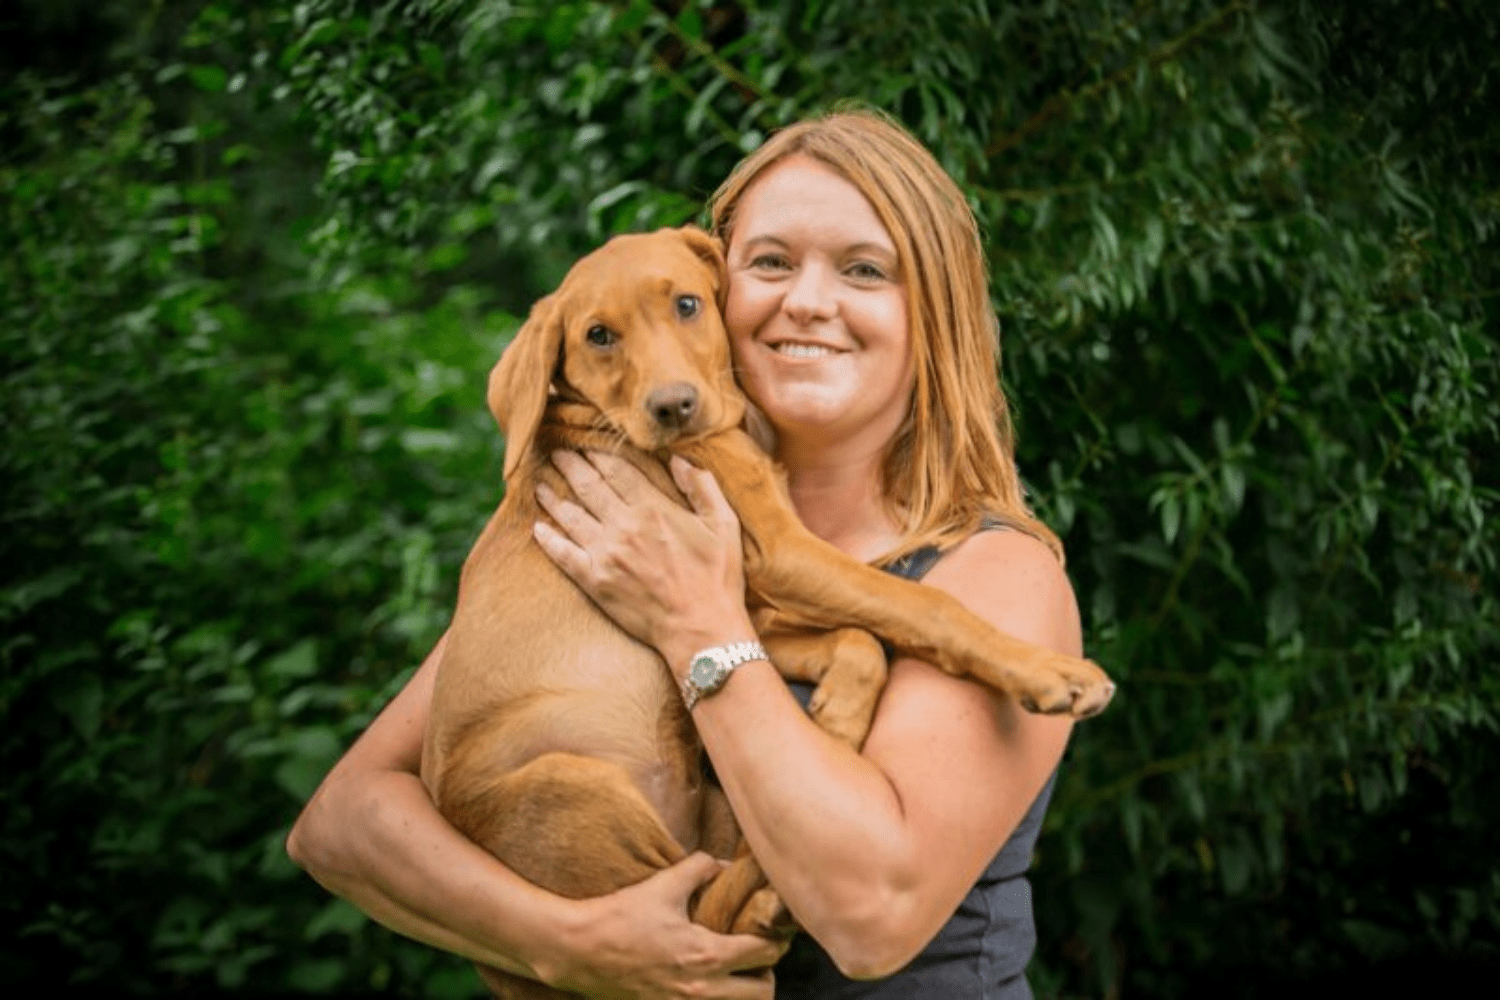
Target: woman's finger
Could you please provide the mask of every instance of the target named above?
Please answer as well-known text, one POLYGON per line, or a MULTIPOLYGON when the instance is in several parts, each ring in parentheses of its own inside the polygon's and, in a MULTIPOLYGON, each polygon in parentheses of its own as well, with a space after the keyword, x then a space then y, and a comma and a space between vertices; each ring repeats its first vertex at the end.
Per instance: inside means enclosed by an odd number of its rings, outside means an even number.
POLYGON ((600 521, 617 521, 623 513, 625 506, 620 497, 592 464, 581 455, 570 451, 557 451, 552 454, 553 464, 568 482, 580 504, 592 515, 600 521))
MULTIPOLYGON (((719 950, 714 963, 721 969, 738 972, 767 968, 775 963, 785 951, 788 942, 768 940, 755 935, 740 934, 724 935, 714 934, 715 942, 719 950)), ((728 864, 699 850, 652 877, 662 880, 668 888, 670 897, 679 900, 685 914, 691 895, 719 874, 728 864)))
POLYGON ((601 526, 598 520, 584 508, 561 497, 550 487, 544 483, 538 483, 535 488, 536 499, 546 512, 554 519, 570 541, 585 549, 601 535, 601 526))
POLYGON ((575 544, 559 531, 542 521, 534 522, 532 531, 534 539, 544 552, 573 582, 586 590, 586 583, 590 580, 591 560, 586 551, 575 544))
POLYGON ((757 937, 745 935, 726 937, 704 930, 704 934, 712 935, 716 945, 713 958, 703 970, 689 976, 698 981, 699 990, 694 994, 730 1000, 770 1000, 774 995, 774 979, 769 970, 785 949, 757 937))
POLYGON ((775 983, 773 975, 768 971, 762 974, 753 976, 734 975, 725 979, 724 990, 720 995, 726 1000, 773 1000, 775 983))
POLYGON ((673 455, 669 463, 669 468, 674 480, 696 513, 722 531, 732 529, 737 536, 739 528, 738 518, 711 472, 696 467, 680 456, 673 455))
POLYGON ((723 870, 726 863, 703 851, 696 851, 653 876, 667 888, 669 897, 680 903, 685 913, 688 901, 693 893, 723 870))
POLYGON ((661 504, 673 503, 647 477, 639 468, 629 461, 615 454, 590 450, 584 457, 592 464, 609 487, 628 505, 661 504))
POLYGON ((726 936, 726 942, 732 942, 730 951, 723 956, 722 964, 725 969, 735 972, 745 972, 770 968, 781 958, 789 946, 791 940, 770 940, 753 935, 737 934, 726 936))

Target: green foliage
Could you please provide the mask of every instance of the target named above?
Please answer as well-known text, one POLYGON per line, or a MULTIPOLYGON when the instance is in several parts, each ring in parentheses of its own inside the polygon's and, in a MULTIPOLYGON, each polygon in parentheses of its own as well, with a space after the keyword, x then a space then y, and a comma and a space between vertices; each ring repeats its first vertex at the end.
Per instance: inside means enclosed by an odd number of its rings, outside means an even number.
MULTIPOLYGON (((172 982, 232 988, 267 982, 298 989, 349 982, 348 939, 366 952, 359 975, 377 985, 395 975, 382 938, 344 917, 286 860, 281 843, 292 816, 332 761, 442 630, 457 564, 499 488, 497 439, 483 406, 482 375, 512 324, 478 289, 456 285, 421 303, 412 281, 366 276, 310 287, 294 260, 261 268, 254 283, 236 272, 275 245, 247 244, 239 234, 245 145, 220 141, 215 123, 152 126, 183 95, 169 87, 152 96, 133 73, 76 93, 19 80, 17 110, 4 124, 26 155, 0 172, 10 250, 0 268, 4 316, 4 646, 5 774, 4 867, 29 875, 2 903, 23 939, 5 974, 23 978, 65 954, 78 979, 144 992, 172 982)), ((408 947, 403 976, 451 978, 451 969, 408 947)))
POLYGON ((1480 0, 1432 5, 1172 0, 1149 4, 927 0, 882 11, 852 2, 558 2, 302 0, 293 6, 157 0, 142 18, 131 3, 22 5, 35 46, 29 71, 4 75, 0 200, 9 246, 0 264, 3 542, 4 867, 25 875, 0 904, 23 933, 1 976, 73 970, 77 981, 120 989, 469 994, 476 984, 462 964, 393 937, 325 894, 285 861, 280 840, 311 786, 442 631, 463 553, 499 494, 498 440, 483 404, 483 378, 519 314, 581 253, 614 232, 688 221, 738 158, 778 126, 847 98, 893 111, 929 145, 969 193, 986 233, 1026 474, 1038 508, 1066 541, 1092 653, 1122 684, 1109 713, 1078 728, 1034 872, 1042 937, 1032 973, 1040 995, 1185 995, 1218 969, 1302 972, 1412 958, 1497 960, 1500 873, 1484 840, 1498 809, 1481 784, 1496 759, 1496 526, 1496 340, 1497 124, 1490 113, 1500 21, 1480 0))

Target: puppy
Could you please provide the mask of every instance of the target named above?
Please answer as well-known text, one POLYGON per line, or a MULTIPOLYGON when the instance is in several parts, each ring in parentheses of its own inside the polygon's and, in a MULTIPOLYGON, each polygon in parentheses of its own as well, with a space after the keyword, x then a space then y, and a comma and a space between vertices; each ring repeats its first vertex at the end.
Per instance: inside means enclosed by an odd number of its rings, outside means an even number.
MULTIPOLYGON (((742 523, 748 604, 773 662, 786 677, 817 683, 810 711, 819 725, 856 748, 863 742, 886 674, 883 641, 894 650, 1005 691, 1031 710, 1086 716, 1103 709, 1114 688, 1097 665, 1021 642, 996 630, 946 594, 860 563, 810 534, 796 518, 777 468, 742 428, 746 402, 733 378, 728 342, 716 304, 725 290, 726 265, 716 240, 692 227, 617 237, 573 266, 556 292, 539 301, 490 376, 489 405, 506 437, 506 494, 464 564, 456 610, 437 675, 421 774, 439 809, 458 829, 536 885, 575 899, 600 896, 634 883, 702 848, 727 859, 736 853, 738 834, 725 800, 702 778, 702 747, 672 676, 654 651, 625 634, 559 571, 532 539, 531 526, 543 514, 533 496, 539 481, 566 498, 572 490, 547 459, 557 449, 608 450, 632 462, 661 490, 685 504, 663 463, 672 452, 713 473, 742 523)), ((694 919, 718 930, 778 935, 788 927, 783 908, 746 852, 695 901, 694 919)), ((560 992, 483 967, 482 978, 501 997, 559 997, 560 992)))

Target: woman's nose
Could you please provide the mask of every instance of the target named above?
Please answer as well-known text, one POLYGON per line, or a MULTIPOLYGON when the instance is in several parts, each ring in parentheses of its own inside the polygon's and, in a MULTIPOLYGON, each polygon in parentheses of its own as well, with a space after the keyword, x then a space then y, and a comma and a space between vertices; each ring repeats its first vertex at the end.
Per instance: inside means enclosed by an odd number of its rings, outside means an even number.
POLYGON ((782 304, 784 310, 791 319, 800 324, 805 324, 814 320, 831 318, 836 310, 836 297, 825 268, 809 263, 798 268, 787 288, 782 304))

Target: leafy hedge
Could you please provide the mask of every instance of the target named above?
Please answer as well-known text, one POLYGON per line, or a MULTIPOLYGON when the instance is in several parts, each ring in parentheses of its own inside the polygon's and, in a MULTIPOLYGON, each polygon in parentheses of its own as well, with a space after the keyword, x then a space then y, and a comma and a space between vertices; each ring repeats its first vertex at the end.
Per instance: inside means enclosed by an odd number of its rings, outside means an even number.
POLYGON ((135 993, 181 991, 470 993, 477 985, 463 964, 394 937, 328 897, 286 861, 280 843, 301 799, 442 630, 463 553, 499 494, 499 443, 482 403, 483 376, 522 313, 575 256, 614 232, 689 221, 735 160, 777 126, 849 97, 899 114, 963 183, 985 228, 1022 440, 1021 464, 1038 508, 1066 540, 1091 652, 1122 684, 1110 712, 1078 729, 1033 873, 1042 938, 1032 976, 1040 995, 1174 996, 1399 961, 1500 961, 1500 871, 1485 843, 1498 809, 1482 782, 1496 762, 1497 539, 1495 294, 1498 136, 1489 108, 1500 20, 1481 0, 1450 0, 1413 18, 1399 2, 904 3, 722 2, 201 2, 24 4, 11 15, 32 44, 21 69, 2 75, 0 194, 9 246, 0 263, 3 545, 3 866, 18 877, 0 903, 21 934, 6 950, 0 981, 47 977, 135 993))

